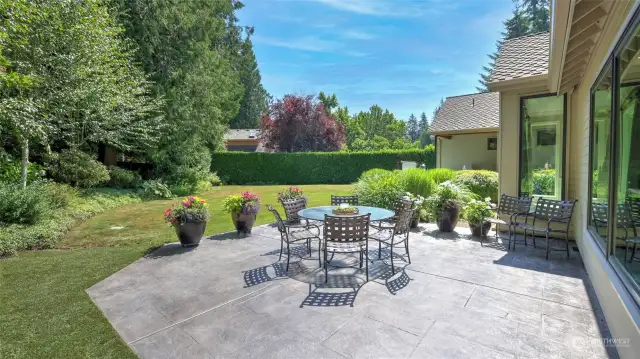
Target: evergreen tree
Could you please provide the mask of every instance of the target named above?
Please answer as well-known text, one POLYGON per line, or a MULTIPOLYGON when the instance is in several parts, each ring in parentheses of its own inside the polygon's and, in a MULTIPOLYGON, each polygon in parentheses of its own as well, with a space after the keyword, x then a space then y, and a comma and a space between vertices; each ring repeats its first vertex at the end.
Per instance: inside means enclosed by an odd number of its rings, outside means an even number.
POLYGON ((525 8, 526 13, 529 19, 530 27, 530 33, 536 33, 540 32, 549 31, 550 25, 550 12, 549 8, 550 4, 549 0, 523 0, 523 4, 525 8))
POLYGON ((514 7, 511 18, 510 18, 503 22, 505 29, 501 34, 504 40, 512 39, 526 35, 531 33, 530 31, 529 24, 530 24, 528 15, 520 0, 513 0, 514 7))
POLYGON ((428 129, 429 123, 428 124, 428 119, 424 111, 421 115, 420 117, 419 128, 419 132, 421 133, 428 129))
POLYGON ((253 34, 254 28, 246 28, 246 36, 241 42, 236 63, 236 69, 239 73, 244 90, 244 94, 240 104, 238 115, 230 121, 230 128, 242 128, 246 129, 259 127, 261 116, 267 111, 269 103, 269 95, 263 87, 261 83, 261 77, 250 37, 253 34))
POLYGON ((412 112, 407 122, 407 132, 408 136, 411 141, 412 142, 416 141, 419 137, 420 133, 420 128, 418 127, 418 123, 417 119, 412 112))
MULTIPOLYGON (((429 123, 426 114, 423 112, 421 115, 420 123, 419 128, 420 126, 420 134, 419 138, 420 142, 420 147, 423 148, 427 145, 431 144, 433 142, 429 133, 429 123)), ((434 112, 434 119, 437 111, 442 105, 445 102, 441 99, 440 103, 434 112)))

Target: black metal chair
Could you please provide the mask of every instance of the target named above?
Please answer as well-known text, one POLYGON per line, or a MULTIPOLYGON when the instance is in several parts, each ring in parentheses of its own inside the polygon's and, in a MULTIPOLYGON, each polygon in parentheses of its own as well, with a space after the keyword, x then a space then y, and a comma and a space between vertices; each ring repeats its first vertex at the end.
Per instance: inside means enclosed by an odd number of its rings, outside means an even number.
POLYGON ((568 257, 570 257, 569 246, 568 242, 571 219, 577 200, 571 201, 567 201, 553 200, 539 197, 534 212, 525 212, 514 215, 512 225, 514 229, 509 238, 509 247, 513 238, 513 249, 515 250, 516 237, 515 229, 520 227, 524 232, 524 244, 527 245, 527 233, 531 231, 534 249, 536 247, 535 238, 535 234, 541 232, 545 233, 546 243, 546 258, 548 261, 550 250, 559 250, 566 251, 568 257), (550 242, 550 234, 555 234, 563 232, 565 241, 565 248, 555 247, 551 247, 550 242), (556 228, 561 225, 564 228, 556 228))
MULTIPOLYGON (((278 261, 280 261, 283 253, 284 245, 286 242, 287 252, 287 262, 286 271, 288 271, 291 254, 290 244, 294 244, 302 241, 306 242, 307 247, 309 254, 309 259, 311 256, 311 240, 316 239, 321 242, 319 235, 320 235, 320 229, 316 226, 306 227, 298 225, 287 225, 282 219, 278 211, 270 205, 267 205, 268 210, 271 211, 275 218, 278 230, 281 236, 281 244, 280 253, 278 261), (311 230, 316 227, 318 233, 314 234, 311 230)), ((318 261, 321 267, 321 263, 320 254, 319 253, 318 261)), ((319 251, 320 253, 320 242, 319 244, 319 251)), ((300 255, 298 255, 302 258, 306 258, 300 255)))
POLYGON ((359 267, 362 268, 364 262, 366 266, 366 280, 369 281, 368 272, 368 234, 370 218, 370 214, 355 216, 333 216, 325 215, 324 228, 324 234, 322 243, 322 247, 324 255, 325 283, 328 281, 328 265, 330 261, 328 257, 329 252, 333 255, 337 253, 359 253, 360 259, 360 263, 359 267))
MULTIPOLYGON (((378 242, 379 246, 378 259, 381 259, 382 245, 384 245, 390 249, 390 259, 392 270, 392 274, 395 274, 395 269, 393 259, 394 255, 393 248, 398 245, 404 244, 408 264, 412 263, 411 262, 409 251, 409 240, 410 224, 415 211, 410 207, 408 208, 404 208, 396 212, 396 219, 393 227, 384 229, 370 235, 369 238, 378 242)), ((404 261, 404 255, 399 257, 404 261)))
POLYGON ((314 227, 318 227, 322 226, 322 223, 317 221, 310 221, 307 219, 301 218, 298 214, 299 211, 305 209, 307 202, 306 198, 301 197, 296 199, 291 200, 287 200, 281 201, 287 220, 287 225, 292 227, 298 225, 307 228, 314 227))
POLYGON ((403 197, 398 197, 394 203, 394 216, 390 218, 385 220, 372 222, 371 227, 377 230, 393 230, 398 217, 398 214, 404 211, 412 209, 414 203, 412 200, 406 199, 403 197))
MULTIPOLYGON (((638 244, 640 244, 640 239, 636 227, 638 223, 634 219, 632 206, 629 204, 618 204, 616 207, 616 227, 624 231, 617 232, 624 235, 617 235, 616 238, 625 241, 625 260, 627 262, 629 245, 633 245, 631 257, 628 261, 631 262, 634 260, 638 244)), ((606 231, 609 222, 608 217, 608 204, 592 204, 592 211, 593 223, 599 233, 603 230, 606 231)))
MULTIPOLYGON (((529 211, 531 206, 532 198, 527 196, 521 196, 519 197, 502 194, 499 201, 495 218, 488 218, 487 221, 492 224, 495 224, 495 236, 497 240, 499 236, 499 225, 508 226, 509 233, 509 237, 511 237, 512 225, 514 216, 519 213, 524 213, 529 211), (509 222, 502 219, 501 216, 509 216, 509 222)), ((483 245, 483 240, 481 236, 481 245, 483 245)))
POLYGON ((343 196, 331 195, 331 204, 332 206, 336 206, 341 204, 345 204, 345 203, 350 205, 357 206, 359 202, 358 200, 358 196, 354 195, 347 196, 343 196))

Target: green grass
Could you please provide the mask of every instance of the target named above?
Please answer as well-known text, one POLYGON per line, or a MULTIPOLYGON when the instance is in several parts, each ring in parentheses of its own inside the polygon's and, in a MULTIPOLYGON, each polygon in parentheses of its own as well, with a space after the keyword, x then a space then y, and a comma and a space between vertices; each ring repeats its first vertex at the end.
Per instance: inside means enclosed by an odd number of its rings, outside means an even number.
MULTIPOLYGON (((86 289, 139 258, 150 249, 167 242, 177 241, 173 229, 164 225, 162 211, 176 200, 162 200, 127 205, 98 215, 76 226, 59 244, 60 249, 19 253, 15 256, 0 260, 0 324, 0 358, 136 358, 86 294, 86 289), (124 227, 117 230, 111 227, 124 227)), ((228 194, 249 190, 260 195, 263 204, 275 204, 276 193, 286 186, 224 186, 200 195, 209 202, 212 218, 207 227, 207 234, 229 231, 233 227, 229 215, 221 211, 221 200, 228 194)), ((349 185, 308 185, 302 187, 309 199, 309 206, 327 205, 331 194, 348 194, 353 188, 349 185)), ((271 214, 264 208, 258 216, 258 224, 272 222, 271 214)))

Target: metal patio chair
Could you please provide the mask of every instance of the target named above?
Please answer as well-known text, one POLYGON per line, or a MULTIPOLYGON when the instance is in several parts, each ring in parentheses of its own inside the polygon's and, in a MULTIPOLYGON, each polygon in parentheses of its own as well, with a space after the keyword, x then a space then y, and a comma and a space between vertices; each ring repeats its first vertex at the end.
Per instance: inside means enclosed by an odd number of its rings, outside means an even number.
MULTIPOLYGON (((633 245, 631 256, 628 261, 631 262, 634 260, 638 244, 640 244, 640 239, 636 227, 638 224, 633 217, 633 208, 628 204, 618 204, 616 207, 616 227, 624 230, 616 232, 616 238, 625 241, 625 263, 627 260, 629 247, 633 245)), ((592 204, 592 211, 593 223, 599 234, 601 230, 606 231, 609 222, 608 217, 608 204, 592 204)))
MULTIPOLYGON (((492 224, 496 224, 495 233, 496 241, 499 237, 499 225, 507 226, 509 231, 509 238, 511 238, 511 234, 514 216, 519 213, 524 213, 529 211, 531 206, 532 198, 527 196, 521 196, 519 197, 502 194, 500 198, 496 212, 495 218, 488 218, 487 221, 492 224), (509 221, 503 220, 500 216, 509 216, 509 221)), ((483 245, 483 237, 481 237, 481 245, 483 245)))
POLYGON ((360 259, 359 267, 362 268, 364 262, 366 266, 366 280, 368 283, 368 234, 370 218, 370 214, 355 216, 333 216, 325 215, 324 226, 324 232, 322 244, 322 249, 324 256, 325 284, 328 280, 328 268, 330 260, 327 254, 332 253, 332 259, 334 254, 339 253, 343 254, 348 253, 359 253, 360 259))
MULTIPOLYGON (((278 211, 270 205, 267 205, 268 210, 274 215, 278 230, 281 236, 281 244, 280 253, 278 261, 281 260, 284 248, 284 244, 286 243, 287 255, 287 260, 286 271, 288 271, 291 254, 290 244, 293 244, 304 241, 306 244, 310 259, 312 253, 311 246, 311 241, 314 239, 318 239, 319 243, 319 252, 320 252, 320 231, 317 226, 309 228, 298 225, 287 225, 282 219, 278 211), (312 232, 313 228, 317 228, 317 235, 312 232)), ((320 267, 321 265, 320 254, 319 254, 318 262, 320 267)), ((304 258, 300 254, 300 258, 304 258)))
POLYGON ((392 230, 395 226, 396 221, 398 217, 398 214, 404 211, 413 209, 413 201, 402 197, 400 197, 395 200, 393 210, 395 214, 391 218, 379 221, 372 222, 371 227, 377 230, 392 230))
MULTIPOLYGON (((381 230, 370 235, 369 238, 378 242, 379 246, 378 259, 381 259, 381 254, 382 244, 390 249, 390 259, 392 270, 392 274, 395 274, 395 269, 393 259, 394 252, 393 251, 394 246, 404 244, 408 264, 412 263, 411 262, 409 251, 409 240, 410 224, 415 211, 410 207, 408 208, 404 208, 396 212, 396 219, 393 227, 381 230)), ((404 255, 400 256, 404 262, 404 255)))
POLYGON ((345 203, 353 206, 357 206, 359 204, 358 197, 357 195, 349 195, 345 196, 331 195, 331 204, 332 206, 336 206, 341 204, 345 204, 345 203))
POLYGON ((303 197, 292 200, 286 200, 281 202, 283 208, 287 219, 286 224, 291 227, 298 226, 303 227, 307 229, 315 227, 321 227, 323 222, 309 220, 301 217, 297 214, 301 210, 306 209, 307 200, 303 197))
POLYGON ((550 250, 559 250, 566 251, 568 257, 570 257, 569 247, 568 243, 570 226, 572 216, 577 200, 571 201, 567 201, 553 200, 540 197, 539 196, 534 212, 525 212, 514 215, 512 225, 514 229, 509 238, 509 247, 513 238, 513 247, 515 251, 516 237, 515 229, 520 227, 524 232, 524 244, 527 245, 527 233, 530 232, 532 236, 534 249, 536 247, 535 238, 536 233, 545 233, 546 243, 546 258, 548 261, 550 250), (558 240, 559 239, 550 237, 551 234, 557 234, 559 233, 564 234, 565 244, 565 248, 555 247, 551 247, 550 243, 550 239, 558 240))

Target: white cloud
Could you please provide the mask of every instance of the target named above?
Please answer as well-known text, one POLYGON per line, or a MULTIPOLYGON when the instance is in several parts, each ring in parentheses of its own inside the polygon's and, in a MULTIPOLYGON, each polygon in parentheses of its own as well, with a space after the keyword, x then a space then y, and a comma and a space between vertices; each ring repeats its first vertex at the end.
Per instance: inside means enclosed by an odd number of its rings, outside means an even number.
POLYGON ((299 38, 284 39, 266 38, 268 37, 254 36, 254 42, 260 43, 273 46, 306 51, 331 53, 336 52, 342 45, 338 42, 325 40, 310 36, 299 38))
POLYGON ((347 30, 342 33, 342 35, 346 38, 358 40, 371 40, 377 37, 373 34, 356 30, 347 30))
POLYGON ((314 0, 318 2, 339 10, 360 14, 377 16, 400 17, 416 17, 422 14, 421 8, 414 3, 405 2, 403 1, 400 5, 398 2, 382 0, 314 0))

